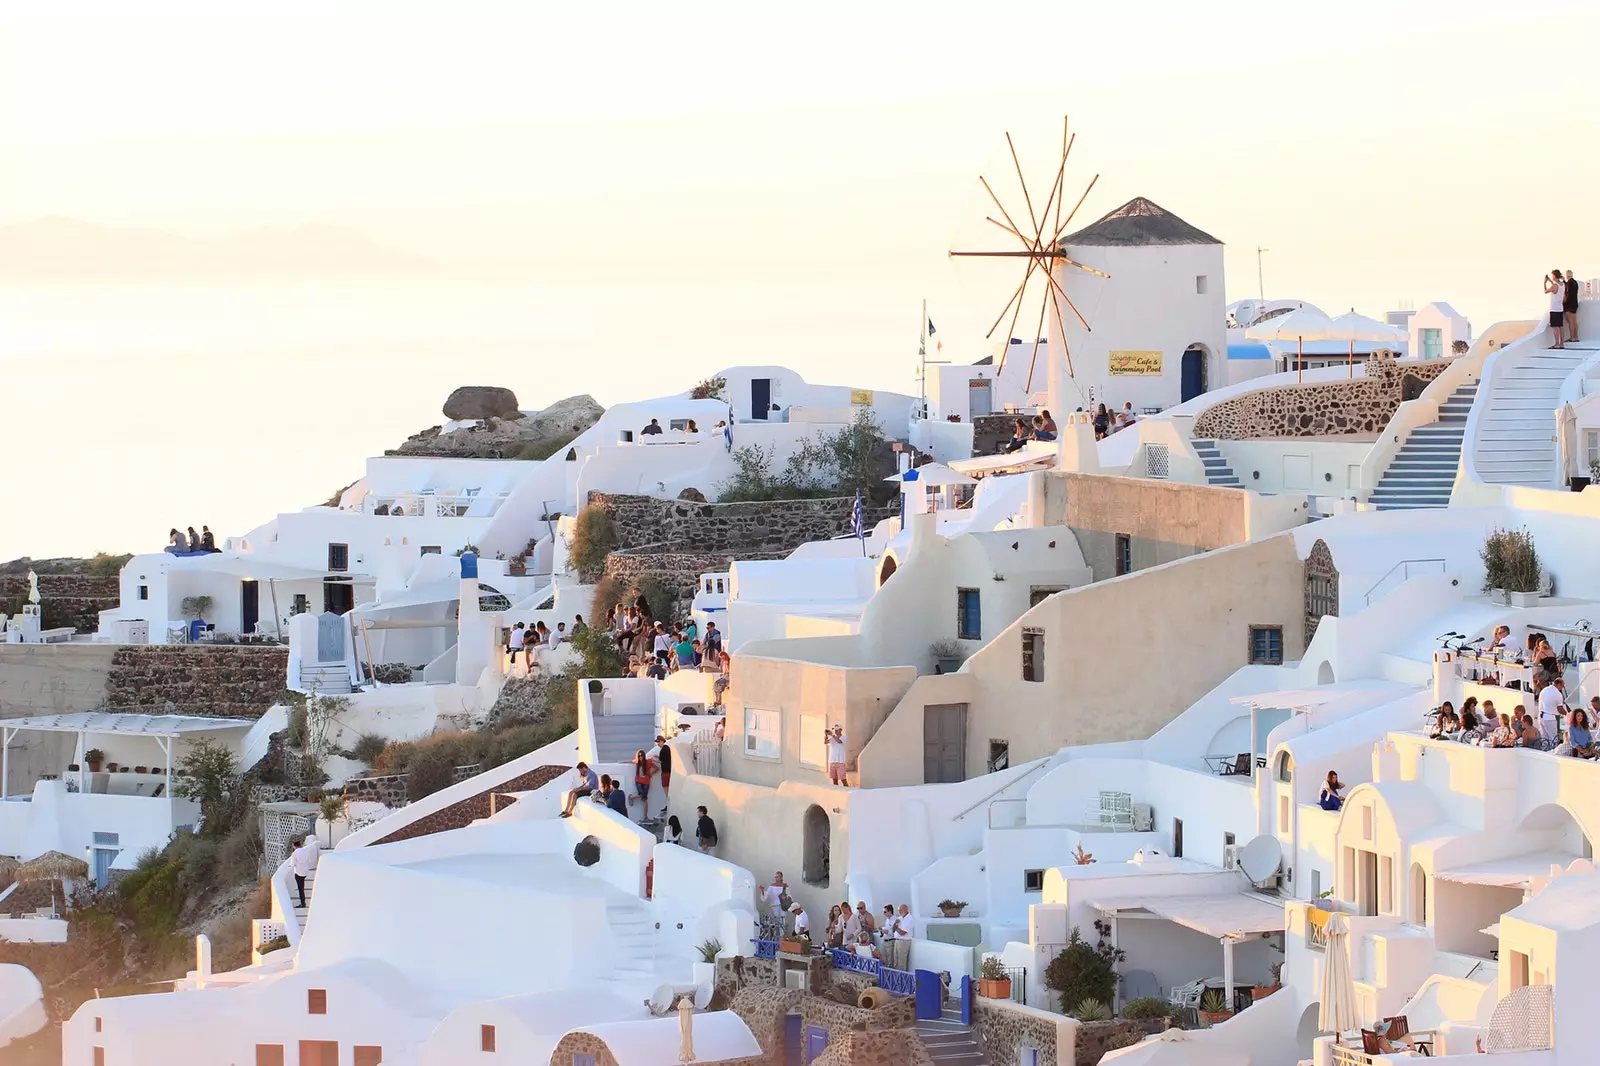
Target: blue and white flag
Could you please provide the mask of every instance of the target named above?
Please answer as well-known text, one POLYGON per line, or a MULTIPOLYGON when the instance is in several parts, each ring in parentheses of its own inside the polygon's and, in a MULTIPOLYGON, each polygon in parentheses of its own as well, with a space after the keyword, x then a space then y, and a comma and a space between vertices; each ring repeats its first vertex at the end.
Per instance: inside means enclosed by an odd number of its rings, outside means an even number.
POLYGON ((931 318, 928 318, 927 333, 929 336, 933 336, 937 332, 931 318))
POLYGON ((864 540, 865 534, 863 506, 861 489, 858 489, 852 511, 851 518, 851 531, 859 539, 864 540))

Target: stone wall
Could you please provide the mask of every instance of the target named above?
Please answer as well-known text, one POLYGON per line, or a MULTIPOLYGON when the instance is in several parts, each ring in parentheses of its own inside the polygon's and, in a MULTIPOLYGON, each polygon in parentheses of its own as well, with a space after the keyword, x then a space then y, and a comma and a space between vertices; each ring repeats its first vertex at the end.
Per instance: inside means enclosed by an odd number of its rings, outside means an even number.
POLYGON ((532 791, 558 778, 571 767, 546 765, 495 785, 424 816, 398 829, 374 843, 383 844, 466 827, 476 820, 488 817, 491 812, 494 792, 532 791))
MULTIPOLYGON (((657 553, 645 551, 629 553, 614 552, 607 557, 605 574, 625 585, 644 575, 655 576, 671 593, 677 602, 679 614, 686 616, 697 589, 699 573, 725 572, 734 561, 730 556, 693 553, 657 553)), ((745 554, 744 558, 759 557, 745 554)))
MULTIPOLYGON (((803 544, 850 533, 854 496, 742 503, 703 503, 688 499, 664 499, 652 496, 590 492, 587 504, 602 508, 612 517, 617 533, 619 551, 687 552, 752 558, 784 556, 803 544)), ((864 518, 869 528, 880 519, 898 514, 898 503, 893 506, 864 506, 864 518)))
MULTIPOLYGON (((787 1015, 798 1008, 808 994, 801 989, 787 989, 768 984, 764 987, 752 986, 741 989, 732 998, 728 1007, 744 1021, 767 1056, 776 1064, 783 1062, 787 1015)), ((721 988, 722 968, 719 961, 719 992, 721 988)), ((761 962, 772 960, 751 960, 761 962)))
POLYGON ((408 803, 408 774, 373 774, 365 776, 358 776, 347 779, 343 788, 343 795, 348 802, 367 801, 380 802, 392 808, 402 807, 408 803))
POLYGON ((118 712, 171 713, 258 719, 286 688, 288 648, 276 646, 128 645, 116 647, 107 683, 106 710, 118 712))
POLYGON ((1019 1007, 1008 1000, 973 997, 972 1026, 975 1037, 983 1046, 990 1063, 1015 1063, 1020 1061, 1019 1049, 1026 1047, 1037 1049, 1039 1064, 1060 1063, 1062 1053, 1071 1054, 1072 1047, 1059 1048, 1059 1025, 1065 1018, 1019 1007))
MULTIPOLYGON (((831 1042, 826 1050, 812 1062, 812 1066, 932 1066, 934 1061, 927 1048, 914 1031, 897 1029, 847 1033, 840 1042, 831 1042)), ((1009 1065, 1013 1060, 989 1059, 992 1063, 1009 1065)))
MULTIPOLYGON (((73 573, 39 573, 38 578, 42 623, 44 629, 71 627, 80 632, 94 632, 98 627, 99 611, 117 608, 121 599, 118 575, 101 576, 73 573)), ((29 593, 26 573, 0 573, 0 611, 15 614, 29 593)))
POLYGON ((1309 647, 1323 616, 1339 617, 1339 572, 1333 560, 1329 546, 1320 538, 1314 544, 1305 562, 1305 592, 1306 608, 1304 624, 1305 643, 1309 647))
POLYGON ((1375 437, 1382 432, 1402 401, 1415 398, 1453 360, 1399 361, 1375 356, 1364 363, 1366 376, 1351 380, 1299 385, 1283 385, 1251 391, 1206 408, 1195 420, 1193 431, 1194 438, 1230 440, 1309 437, 1375 437))
POLYGON ((1142 1040, 1145 1036, 1164 1031, 1170 1024, 1166 1018, 1133 1020, 1121 1019, 1098 1022, 1078 1023, 1073 1062, 1074 1066, 1096 1066, 1108 1051, 1142 1040))

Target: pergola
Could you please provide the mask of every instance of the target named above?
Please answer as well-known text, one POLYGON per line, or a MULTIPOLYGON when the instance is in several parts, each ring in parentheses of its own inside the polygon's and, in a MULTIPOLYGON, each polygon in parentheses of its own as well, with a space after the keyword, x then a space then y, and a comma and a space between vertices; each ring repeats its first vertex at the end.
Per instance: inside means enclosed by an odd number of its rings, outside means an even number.
POLYGON ((1234 993, 1234 946, 1241 941, 1267 937, 1285 931, 1284 907, 1281 901, 1251 893, 1223 893, 1207 895, 1139 897, 1092 901, 1092 905, 1111 920, 1115 942, 1115 922, 1128 919, 1156 919, 1169 921, 1218 940, 1223 950, 1225 1002, 1231 1006, 1234 993))
POLYGON ((255 722, 245 719, 175 715, 156 715, 133 713, 78 712, 0 720, 0 800, 5 800, 9 778, 9 748, 16 734, 25 730, 77 734, 73 762, 82 765, 87 748, 86 739, 90 734, 123 737, 135 736, 148 737, 156 743, 162 752, 166 781, 164 794, 171 798, 172 756, 174 740, 190 734, 249 729, 255 722))

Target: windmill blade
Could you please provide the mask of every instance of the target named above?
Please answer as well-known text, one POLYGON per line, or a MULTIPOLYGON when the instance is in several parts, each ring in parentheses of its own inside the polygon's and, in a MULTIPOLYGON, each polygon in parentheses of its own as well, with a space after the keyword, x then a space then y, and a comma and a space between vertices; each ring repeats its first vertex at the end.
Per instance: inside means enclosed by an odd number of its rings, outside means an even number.
POLYGON ((1012 304, 1021 297, 1026 286, 1029 274, 1025 274, 1023 281, 1014 292, 1003 308, 996 320, 985 334, 985 339, 989 338, 998 327, 1006 312, 1011 310, 1012 304))
POLYGON ((996 371, 997 377, 1003 369, 1005 358, 1010 346, 1010 341, 1015 332, 1015 326, 1021 310, 1026 286, 1037 264, 1037 260, 1031 260, 1025 275, 1021 287, 1019 288, 1013 311, 1013 315, 1003 347, 1000 363, 996 371))
POLYGON ((1107 273, 1070 258, 1063 254, 1059 254, 1054 257, 1056 260, 1077 268, 1083 271, 1099 277, 1108 279, 1112 276, 1107 273))
MULTIPOLYGON (((1051 193, 1041 214, 1041 220, 1047 219, 1051 210, 1052 202, 1055 206, 1057 219, 1059 224, 1061 201, 1064 197, 1064 173, 1070 148, 1070 144, 1067 138, 1064 124, 1064 132, 1063 151, 1057 174, 1052 184, 1051 193)), ((1043 233, 1043 225, 1041 225, 1041 237, 1043 233)))
POLYGON ((985 220, 1018 238, 1030 252, 1035 251, 1029 245, 1028 239, 1021 233, 1013 227, 990 216, 985 216, 985 220))
MULTIPOLYGON (((992 188, 987 182, 985 178, 980 175, 980 182, 988 193, 1006 221, 1012 225, 1013 229, 1020 233, 1020 228, 1011 217, 1002 204, 992 188)), ((1036 241, 1031 247, 1037 248, 1038 246, 1036 241)))
POLYGON ((1076 204, 1065 220, 1061 222, 1051 242, 1052 249, 1058 244, 1065 229, 1070 225, 1073 218, 1098 180, 1098 174, 1093 177, 1076 204))
POLYGON ((1045 297, 1041 304, 1039 319, 1036 328, 1032 354, 1030 360, 1030 366, 1024 390, 1024 394, 1031 394, 1031 384, 1036 362, 1040 338, 1039 334, 1042 330, 1044 323, 1047 305, 1050 301, 1051 289, 1047 286, 1045 292, 1045 297))
MULTIPOLYGON (((1071 148, 1075 141, 1075 134, 1068 138, 1069 116, 1063 116, 1063 135, 1062 168, 1063 175, 1066 161, 1070 154, 1071 148)), ((1056 231, 1059 233, 1061 208, 1064 197, 1064 193, 1061 198, 1057 200, 1055 223, 1056 231)))
MULTIPOLYGON (((1067 343, 1066 330, 1059 305, 1052 292, 1050 301, 1053 308, 1058 326, 1058 334, 1061 338, 1063 355, 1066 362, 1069 376, 1073 376, 1072 365, 1070 355, 1070 350, 1067 343)), ((1060 285, 1054 285, 1053 290, 1060 291, 1060 285)), ((1052 290, 1047 290, 1048 294, 1052 290)))
POLYGON ((1042 225, 1035 215, 1027 185, 1009 131, 1005 135, 1010 152, 1024 196, 1035 232, 1035 245, 1037 248, 1039 239, 1042 235, 1042 225))

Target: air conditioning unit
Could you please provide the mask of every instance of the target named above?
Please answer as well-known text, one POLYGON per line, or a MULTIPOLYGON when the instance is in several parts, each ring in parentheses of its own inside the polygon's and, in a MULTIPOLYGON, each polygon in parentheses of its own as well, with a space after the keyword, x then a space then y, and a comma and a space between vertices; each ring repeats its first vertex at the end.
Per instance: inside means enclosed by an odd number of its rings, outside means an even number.
POLYGON ((1224 869, 1231 870, 1235 870, 1239 869, 1239 858, 1240 846, 1236 844, 1231 844, 1224 847, 1222 864, 1224 869))
POLYGON ((1133 803, 1131 809, 1132 829, 1137 832, 1153 832, 1153 810, 1149 804, 1139 803, 1133 803))

